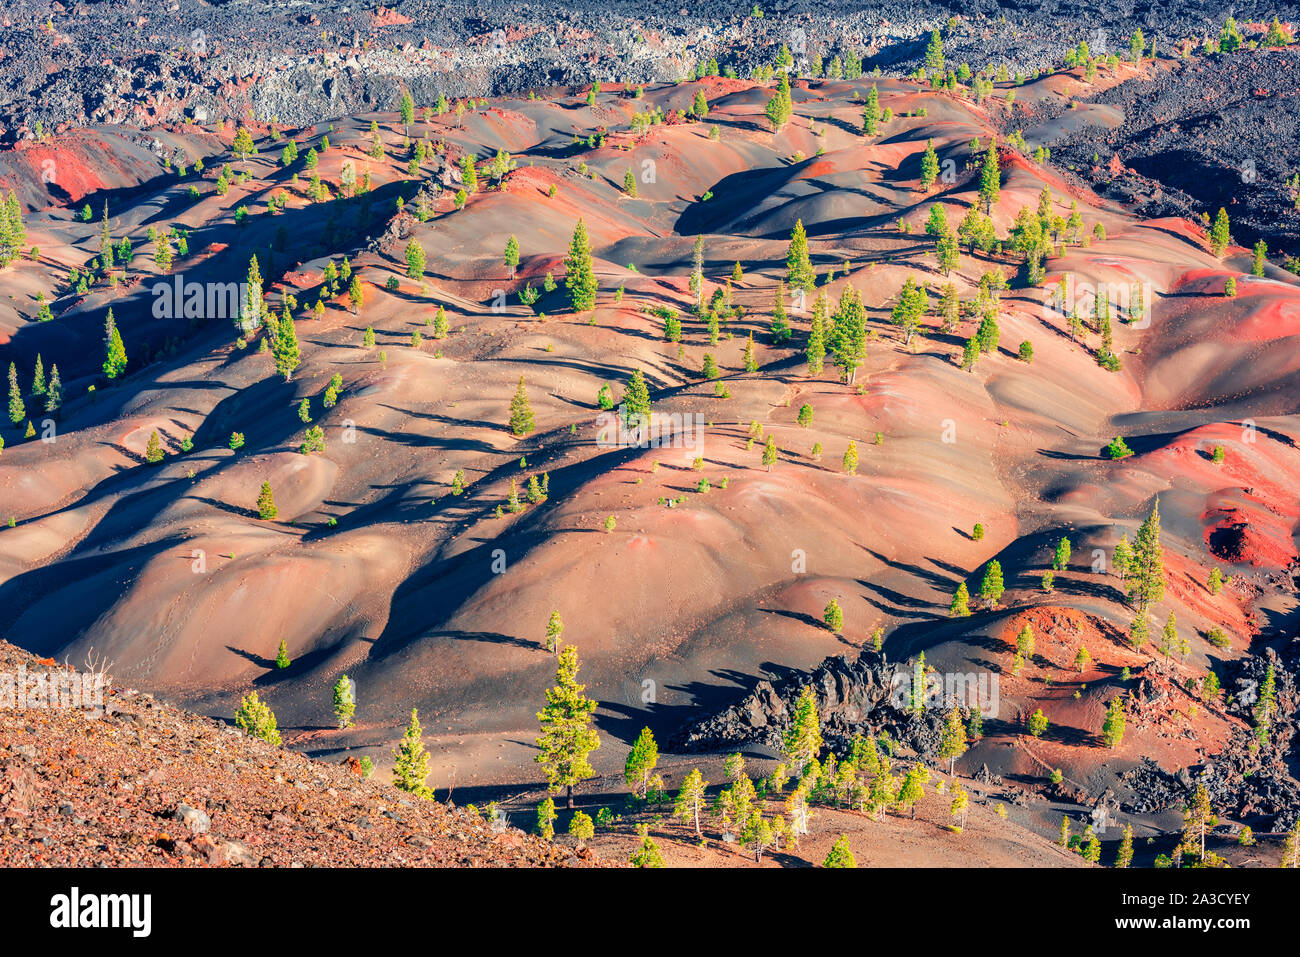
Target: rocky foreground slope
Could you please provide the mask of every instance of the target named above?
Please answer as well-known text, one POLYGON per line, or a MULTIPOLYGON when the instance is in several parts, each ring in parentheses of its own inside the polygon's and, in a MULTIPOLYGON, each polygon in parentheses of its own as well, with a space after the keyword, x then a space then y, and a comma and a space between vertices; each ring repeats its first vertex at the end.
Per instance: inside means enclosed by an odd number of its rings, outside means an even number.
MULTIPOLYGON (((110 688, 105 715, 93 718, 86 710, 0 707, 0 866, 231 866, 260 867, 347 866, 553 866, 582 864, 591 854, 553 845, 512 828, 493 828, 474 814, 406 794, 390 786, 362 779, 352 766, 321 763, 250 737, 228 724, 188 713, 135 690, 110 688)), ((0 641, 0 676, 57 672, 60 667, 0 641)))

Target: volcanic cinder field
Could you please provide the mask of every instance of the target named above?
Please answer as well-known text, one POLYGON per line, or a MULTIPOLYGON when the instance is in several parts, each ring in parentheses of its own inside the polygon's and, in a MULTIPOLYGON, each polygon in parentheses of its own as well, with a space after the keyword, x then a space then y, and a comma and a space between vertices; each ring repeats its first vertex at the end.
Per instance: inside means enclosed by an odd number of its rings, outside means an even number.
MULTIPOLYGON (((227 720, 252 689, 273 708, 286 746, 331 763, 367 756, 385 781, 412 708, 418 708, 436 798, 501 804, 524 827, 547 792, 533 742, 557 662, 546 633, 554 612, 578 654, 600 741, 578 808, 624 807, 624 758, 644 726, 653 730, 668 791, 696 766, 717 786, 727 753, 742 751, 756 776, 776 767, 789 712, 761 681, 793 686, 830 655, 910 676, 921 657, 941 682, 957 674, 983 680, 985 718, 952 768, 937 752, 944 705, 911 715, 900 704, 854 715, 822 684, 823 713, 894 740, 899 773, 918 759, 973 794, 970 822, 954 830, 947 796, 929 788, 917 818, 826 807, 801 846, 762 861, 820 863, 842 832, 861 863, 1077 866, 1085 857, 1056 845, 1062 817, 1095 825, 1109 864, 1127 824, 1139 840, 1136 865, 1173 852, 1196 784, 1207 784, 1221 821, 1213 846, 1235 864, 1276 864, 1300 809, 1295 727, 1300 510, 1300 286, 1286 245, 1255 254, 1263 226, 1219 244, 1212 223, 1231 195, 1194 215, 1145 218, 1126 196, 1152 193, 1162 172, 1103 146, 1134 125, 1126 84, 1161 83, 1185 63, 1173 56, 990 78, 987 96, 898 75, 791 79, 789 120, 775 129, 767 114, 779 81, 709 75, 680 82, 537 89, 535 96, 421 103, 291 128, 272 122, 76 127, 19 141, 0 155, 0 185, 23 210, 22 254, 0 272, 0 355, 18 381, 0 451, 0 636, 58 663, 107 662, 114 681, 227 720), (1147 607, 1129 595, 1122 557, 1158 505, 1164 588, 1147 607), (625 442, 611 425, 636 373, 643 375, 662 442, 625 442), (565 261, 579 223, 588 235, 597 287, 594 309, 574 309, 565 261), (960 233, 956 263, 943 263, 927 222, 977 223, 994 158, 989 240, 960 233), (865 315, 861 365, 844 376, 831 328, 858 295, 865 315), (337 727, 331 691, 344 673, 356 683, 355 724, 337 727), (828 322, 825 364, 810 369, 807 352, 821 294, 828 322), (1017 246, 1017 220, 1049 224, 1040 262, 1017 246), (814 278, 803 291, 790 264, 793 235, 805 232, 814 278), (914 331, 895 308, 909 279, 923 287, 914 331), (287 377, 276 366, 289 315, 301 358, 287 377), (105 339, 110 309, 127 359, 111 377, 105 339), (1120 741, 1103 739, 1108 707, 1118 696, 1128 719, 1120 741), (248 318, 250 262, 255 259, 267 315, 248 318), (512 430, 512 400, 522 381, 533 426, 512 430), (1270 674, 1277 704, 1266 718, 1253 706, 1270 674), (883 115, 872 134, 862 118, 873 89, 883 115), (58 365, 62 404, 46 412, 52 366, 58 365), (994 560, 1006 591, 980 597, 994 560), (258 514, 264 482, 274 495, 275 517, 258 514), (978 348, 987 311, 996 316, 994 340, 978 348), (110 269, 98 259, 105 230, 115 251, 110 269), (951 610, 964 582, 971 614, 951 610)), ((703 840, 666 816, 653 830, 669 863, 720 866, 751 860, 712 823, 703 840)), ((626 861, 637 809, 590 842, 598 854, 626 861)), ((1257 54, 1296 66, 1297 46, 1257 54)), ((1277 152, 1300 155, 1293 129, 1277 152)))

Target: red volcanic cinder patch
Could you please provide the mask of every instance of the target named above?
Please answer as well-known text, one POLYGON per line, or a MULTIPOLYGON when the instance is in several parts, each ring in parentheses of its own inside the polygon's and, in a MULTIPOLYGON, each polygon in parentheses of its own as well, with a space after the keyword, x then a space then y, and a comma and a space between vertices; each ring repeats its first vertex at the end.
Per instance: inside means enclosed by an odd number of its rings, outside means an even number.
POLYGON ((1298 556, 1290 530, 1281 519, 1262 511, 1247 516, 1242 510, 1235 508, 1212 509, 1204 518, 1217 521, 1205 530, 1205 541, 1210 552, 1227 562, 1262 567, 1282 568, 1297 560, 1298 556))
MULTIPOLYGON (((20 144, 24 159, 32 166, 33 179, 41 181, 46 170, 54 177, 53 181, 75 201, 108 186, 73 149, 46 145, 29 146, 20 144)), ((96 147, 108 152, 108 145, 101 142, 96 147)))
MULTIPOLYGON (((1289 337, 1300 335, 1300 294, 1285 289, 1278 295, 1265 300, 1243 320, 1234 327, 1233 334, 1236 339, 1258 342, 1268 342, 1289 337)), ((1253 283, 1245 283, 1238 286, 1238 296, 1266 292, 1253 283)))

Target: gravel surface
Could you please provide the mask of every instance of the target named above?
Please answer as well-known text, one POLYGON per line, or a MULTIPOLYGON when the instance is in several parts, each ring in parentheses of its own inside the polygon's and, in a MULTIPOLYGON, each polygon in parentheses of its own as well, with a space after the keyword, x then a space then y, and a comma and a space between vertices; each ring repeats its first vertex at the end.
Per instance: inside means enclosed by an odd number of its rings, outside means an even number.
MULTIPOLYGON (((96 718, 81 710, 0 707, 0 866, 270 866, 577 866, 594 860, 589 852, 551 844, 511 827, 495 829, 473 813, 411 796, 388 785, 361 779, 352 767, 321 763, 249 737, 229 724, 185 712, 134 690, 112 689, 106 699, 110 713, 96 718)), ((0 674, 57 672, 60 668, 0 641, 0 674)))

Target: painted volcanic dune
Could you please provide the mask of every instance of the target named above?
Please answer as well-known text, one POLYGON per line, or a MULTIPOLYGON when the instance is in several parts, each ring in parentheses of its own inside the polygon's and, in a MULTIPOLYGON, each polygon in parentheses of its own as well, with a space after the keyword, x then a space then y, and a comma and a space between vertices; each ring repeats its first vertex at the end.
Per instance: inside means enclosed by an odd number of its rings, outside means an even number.
MULTIPOLYGON (((1048 846, 1062 818, 1109 800, 1151 837, 1177 828, 1187 773, 1229 751, 1241 760, 1214 778, 1219 811, 1264 832, 1289 827, 1299 809, 1288 730, 1294 708, 1300 397, 1300 281, 1236 244, 1217 251, 1201 220, 1143 220, 1083 185, 1042 153, 1061 124, 1034 122, 1048 100, 1088 96, 1082 68, 1003 84, 981 102, 904 79, 798 80, 789 89, 794 116, 775 133, 765 113, 777 85, 724 78, 425 109, 351 117, 303 129, 249 126, 256 153, 238 156, 235 126, 82 132, 2 157, 3 184, 21 196, 30 255, 0 272, 0 349, 17 371, 19 401, 0 466, 0 629, 10 642, 57 660, 109 659, 115 678, 211 715, 229 716, 251 688, 274 707, 287 745, 330 760, 365 754, 387 775, 394 741, 417 706, 434 759, 429 784, 464 799, 543 796, 535 755, 536 713, 556 671, 545 637, 553 611, 578 652, 603 745, 591 757, 613 799, 629 746, 645 725, 660 739, 667 784, 739 747, 762 769, 775 752, 741 731, 703 757, 669 751, 680 729, 741 699, 762 680, 811 669, 831 654, 996 677, 1000 703, 956 768, 1011 810, 1017 841, 988 853, 1002 863, 1072 864, 1048 846), (1151 640, 1129 641, 1135 611, 1115 562, 1159 503, 1165 588, 1146 611, 1151 640), (638 372, 657 415, 673 423, 660 446, 620 445, 605 413, 638 372), (861 297, 863 360, 848 383, 835 362, 855 341, 844 315, 819 372, 805 355, 823 294, 829 323, 861 297), (589 236, 597 289, 594 309, 574 310, 564 279, 577 225, 589 236), (1251 752, 1257 720, 1241 693, 1276 661, 1279 731, 1251 752), (240 288, 255 257, 269 321, 240 329, 240 288), (336 729, 330 691, 344 672, 358 687, 357 724, 336 729), (805 231, 815 278, 803 292, 788 267, 792 233, 805 231), (120 376, 105 375, 105 326, 110 309, 128 359, 120 376), (1129 710, 1123 743, 1107 748, 1101 726, 1117 694, 1129 710), (1049 228, 1037 272, 1021 250, 1030 219, 1049 228), (57 364, 63 403, 51 413, 32 376, 39 355, 46 387, 57 364), (276 369, 287 316, 301 356, 288 379, 276 369), (941 262, 929 223, 960 233, 956 264, 941 262), (999 172, 981 239, 980 188, 993 156, 999 172), (533 425, 511 430, 511 401, 522 381, 533 425), (923 288, 913 326, 898 303, 909 279, 923 288), (980 600, 986 569, 997 560, 1006 592, 980 600), (866 135, 862 115, 874 87, 886 116, 866 135), (94 265, 105 231, 117 252, 107 278, 94 265), (1167 656, 1158 645, 1171 612, 1179 635, 1167 656), (1072 557, 1044 583, 1062 537, 1072 557), (832 599, 844 612, 838 632, 822 623, 832 599), (274 495, 275 517, 258 516, 264 482, 274 495), (972 615, 949 614, 964 582, 972 615), (1049 729, 1033 736, 1027 718, 1040 709, 1049 729), (1026 625, 1037 646, 1014 661, 1026 625), (1212 669, 1222 693, 1200 690, 1212 669), (1132 455, 1107 454, 1117 435, 1132 455)), ((937 736, 900 734, 902 753, 934 759, 937 736)), ((1071 128, 1117 124, 1109 106, 1071 114, 1071 128)), ((965 861, 948 832, 916 845, 965 861)), ((980 833, 996 833, 992 804, 978 808, 980 833)), ((1162 66, 1122 64, 1112 82, 1162 66)))

